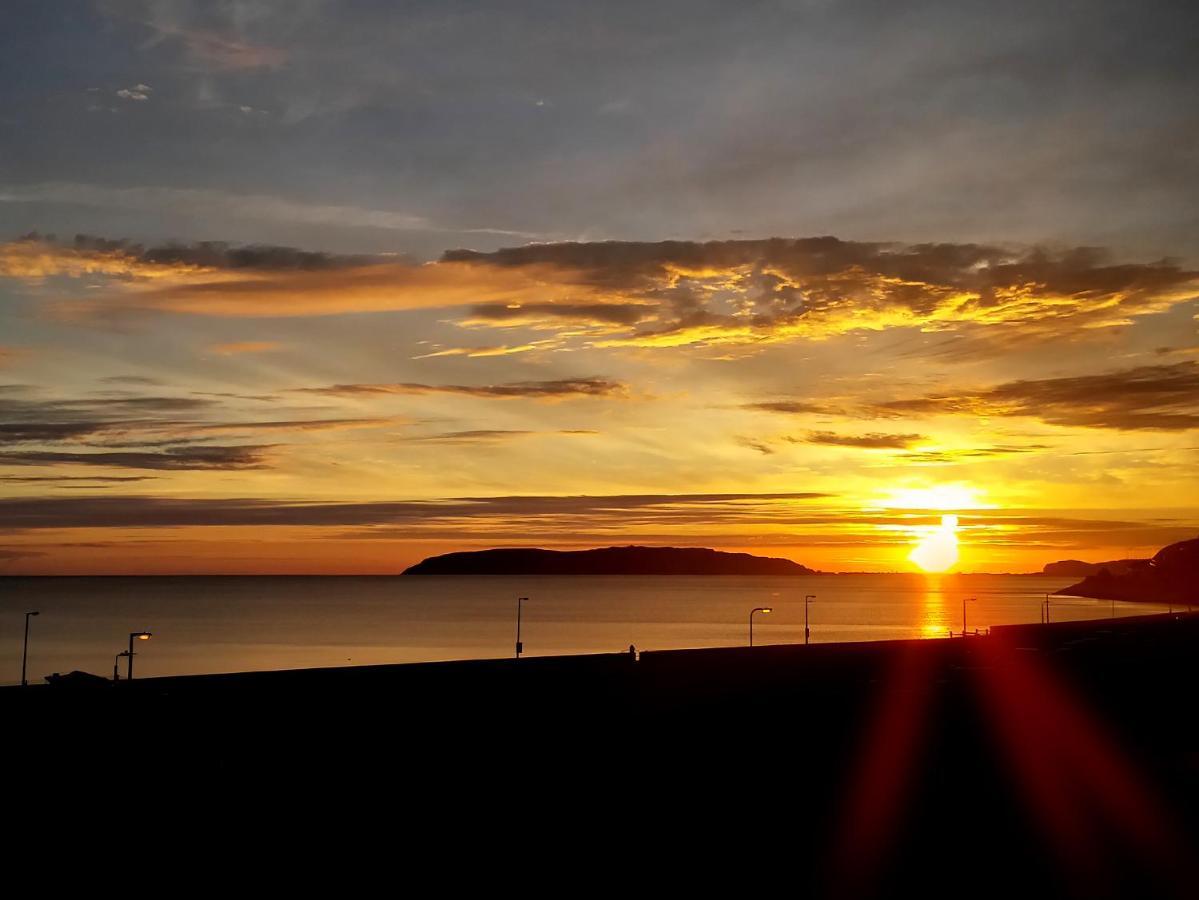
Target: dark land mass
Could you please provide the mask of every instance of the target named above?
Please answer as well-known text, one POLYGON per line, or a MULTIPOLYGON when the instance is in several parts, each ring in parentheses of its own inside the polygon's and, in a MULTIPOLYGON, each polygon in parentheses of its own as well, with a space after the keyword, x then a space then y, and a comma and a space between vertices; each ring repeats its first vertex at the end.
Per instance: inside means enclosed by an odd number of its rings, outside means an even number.
POLYGON ((406 570, 403 575, 772 575, 812 575, 815 571, 786 559, 760 557, 744 553, 732 553, 702 548, 683 548, 628 546, 576 551, 560 551, 531 548, 494 549, 451 553, 426 559, 406 570))
POLYGON ((25 868, 42 847, 56 865, 36 868, 42 880, 104 872, 81 863, 80 844, 120 862, 122 876, 145 881, 149 867, 168 860, 173 879, 238 878, 237 860, 267 867, 272 885, 327 879, 351 895, 386 873, 408 885, 427 878, 477 894, 579 885, 621 893, 700 887, 740 895, 748 885, 785 884, 800 897, 1199 897, 1199 723, 1192 693, 1199 680, 1199 615, 1177 614, 1077 623, 997 627, 988 635, 953 639, 647 652, 157 678, 110 684, 86 678, 0 690, 8 772, 6 804, 31 840, 13 846, 25 868))
POLYGON ((1041 574, 1054 576, 1079 578, 1097 574, 1105 569, 1114 575, 1121 575, 1131 570, 1148 564, 1150 560, 1129 558, 1096 563, 1087 562, 1075 559, 1052 562, 1045 565, 1041 574))
POLYGON ((1058 591, 1059 594, 1109 600, 1167 603, 1182 605, 1199 605, 1199 538, 1170 545, 1162 549, 1151 559, 1121 571, 1103 568, 1074 585, 1058 591))

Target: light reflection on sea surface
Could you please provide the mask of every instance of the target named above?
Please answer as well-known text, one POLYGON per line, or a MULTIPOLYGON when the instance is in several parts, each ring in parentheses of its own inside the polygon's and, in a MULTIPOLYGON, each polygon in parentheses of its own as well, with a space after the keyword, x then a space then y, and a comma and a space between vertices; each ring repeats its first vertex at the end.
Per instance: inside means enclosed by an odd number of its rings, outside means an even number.
MULTIPOLYGON (((1039 622, 1044 594, 1066 586, 1071 580, 1041 576, 983 576, 943 574, 768 577, 440 577, 16 578, 0 579, 0 683, 19 680, 23 612, 38 608, 30 634, 30 681, 40 681, 45 674, 77 669, 110 675, 113 655, 127 645, 129 632, 148 628, 155 636, 139 653, 136 668, 140 676, 318 666, 351 665, 509 656, 513 651, 516 596, 527 596, 522 635, 527 655, 623 651, 633 644, 640 649, 729 646, 747 643, 747 612, 755 606, 772 606, 775 612, 755 623, 755 643, 803 642, 804 594, 817 595, 810 609, 812 642, 944 637, 960 630, 962 597, 978 597, 969 607, 969 631, 1003 623, 1039 622)), ((1053 621, 1110 616, 1110 602, 1063 597, 1052 600, 1053 621)), ((1164 606, 1116 603, 1117 616, 1162 611, 1164 606)))

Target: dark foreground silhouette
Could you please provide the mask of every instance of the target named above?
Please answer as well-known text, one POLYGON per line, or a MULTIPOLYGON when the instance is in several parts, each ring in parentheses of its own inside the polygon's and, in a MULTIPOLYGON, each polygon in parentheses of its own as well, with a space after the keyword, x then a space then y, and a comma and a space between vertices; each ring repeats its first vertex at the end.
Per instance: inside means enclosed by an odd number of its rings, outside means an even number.
POLYGON ((508 548, 456 552, 428 558, 404 571, 404 575, 743 575, 797 575, 816 574, 813 570, 789 560, 697 548, 627 546, 574 551, 558 551, 535 548, 508 548))
POLYGON ((1105 566, 1076 584, 1057 592, 1061 594, 1099 599, 1142 602, 1171 603, 1182 606, 1190 605, 1199 607, 1199 538, 1176 543, 1163 548, 1151 560, 1125 561, 1134 564, 1126 566, 1105 566))
POLYGON ((778 884, 801 896, 1196 896, 1195 839, 1199 825, 1199 728, 1193 697, 1199 674, 1199 616, 1180 615, 993 629, 992 635, 964 639, 630 653, 145 679, 105 686, 91 681, 0 690, 0 712, 21 765, 10 769, 9 808, 38 817, 51 833, 114 816, 124 853, 166 843, 201 867, 285 837, 291 849, 274 864, 281 878, 333 859, 346 879, 365 868, 385 867, 397 890, 419 877, 498 894, 539 884, 563 893, 602 886, 742 892, 778 884))

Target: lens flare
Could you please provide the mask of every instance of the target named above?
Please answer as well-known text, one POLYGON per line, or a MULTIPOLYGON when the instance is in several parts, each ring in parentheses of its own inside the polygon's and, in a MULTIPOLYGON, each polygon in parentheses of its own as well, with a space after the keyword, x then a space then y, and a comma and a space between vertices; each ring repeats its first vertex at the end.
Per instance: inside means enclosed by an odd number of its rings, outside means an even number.
POLYGON ((943 572, 949 570, 958 560, 959 556, 957 530, 958 526, 958 516, 950 514, 941 516, 941 524, 936 529, 921 537, 907 558, 922 570, 928 572, 943 572))

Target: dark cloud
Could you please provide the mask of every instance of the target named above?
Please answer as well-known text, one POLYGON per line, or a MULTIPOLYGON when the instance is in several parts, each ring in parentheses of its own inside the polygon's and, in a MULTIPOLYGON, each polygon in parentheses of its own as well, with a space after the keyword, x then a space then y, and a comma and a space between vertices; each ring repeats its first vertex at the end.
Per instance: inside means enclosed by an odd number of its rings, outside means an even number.
POLYGON ((193 413, 209 409, 213 402, 204 399, 154 396, 138 397, 123 395, 46 400, 30 398, 29 390, 17 390, 0 397, 0 445, 78 441, 161 423, 163 414, 193 413))
POLYGON ((233 399, 272 403, 278 401, 279 398, 275 395, 265 394, 252 395, 227 392, 192 392, 195 396, 216 398, 223 399, 233 399))
POLYGON ((871 433, 860 435, 845 435, 824 431, 813 431, 800 440, 804 443, 866 449, 905 449, 913 445, 927 440, 927 436, 920 434, 897 434, 871 433))
POLYGON ((310 419, 205 423, 201 422, 169 423, 148 427, 144 430, 164 431, 180 435, 198 436, 208 434, 237 434, 259 432, 305 432, 383 427, 398 424, 404 420, 393 418, 341 418, 337 419, 310 419))
POLYGON ((812 414, 826 414, 830 411, 828 406, 816 402, 792 400, 777 400, 773 401, 763 401, 745 404, 743 408, 760 411, 799 415, 812 414))
POLYGON ((172 471, 183 470, 239 470, 267 468, 268 453, 275 445, 242 446, 198 446, 168 447, 159 452, 131 451, 70 452, 66 451, 40 451, 0 452, 0 465, 23 466, 72 465, 172 471))
POLYGON ((1199 428, 1199 363, 1189 361, 1171 365, 1145 366, 1100 374, 1008 382, 985 390, 929 394, 924 397, 883 402, 874 407, 878 414, 896 416, 950 414, 985 416, 1015 416, 1032 417, 1053 425, 1129 430, 1180 431, 1199 428))
POLYGON ((643 520, 700 523, 714 519, 750 520, 761 517, 765 508, 789 509, 799 501, 828 498, 829 494, 810 492, 751 494, 670 494, 644 495, 467 497, 428 501, 343 503, 291 502, 260 499, 182 499, 136 496, 0 499, 0 521, 9 529, 96 527, 239 526, 357 526, 487 520, 554 518, 559 524, 581 518, 631 524, 643 520))
POLYGON ((157 476, 30 476, 0 475, 0 482, 13 483, 47 484, 83 482, 104 484, 113 483, 122 483, 155 480, 157 476))
POLYGON ((157 387, 164 385, 160 380, 151 377, 128 375, 121 376, 109 376, 100 380, 105 383, 112 384, 157 387))
POLYGON ((737 442, 743 446, 753 450, 764 455, 773 455, 775 451, 768 441, 744 437, 738 437, 737 442))
POLYGON ((340 396, 400 394, 411 395, 442 393, 485 398, 512 398, 557 399, 573 397, 622 397, 628 395, 628 388, 624 383, 596 377, 532 381, 492 385, 438 385, 417 383, 339 384, 326 387, 296 389, 302 392, 340 396))
POLYGON ((573 304, 569 303, 530 303, 526 304, 496 304, 476 305, 470 309, 467 321, 495 323, 522 324, 557 320, 575 323, 631 326, 654 316, 655 308, 652 304, 614 303, 573 304))
MULTIPOLYGON (((402 422, 395 418, 346 418, 215 421, 179 416, 199 412, 211 414, 217 410, 215 401, 196 397, 130 396, 123 394, 68 399, 40 400, 16 395, 0 397, 0 449, 0 466, 82 466, 170 471, 210 471, 262 469, 271 466, 272 453, 280 444, 218 445, 206 443, 223 435, 251 436, 384 427, 402 422)), ((56 480, 68 486, 71 481, 85 481, 84 477, 55 479, 46 476, 47 483, 56 480)), ((31 476, 13 480, 35 481, 31 476)))
POLYGON ((59 241, 57 236, 31 233, 20 238, 24 242, 45 244, 72 251, 84 257, 91 255, 123 258, 134 263, 171 268, 182 266, 208 269, 285 271, 292 270, 323 270, 366 265, 384 261, 385 257, 358 255, 341 255, 274 245, 239 245, 221 241, 205 241, 189 243, 171 242, 149 246, 124 239, 110 239, 88 234, 77 234, 71 241, 59 241))
POLYGON ((82 438, 99 433, 107 426, 103 423, 84 423, 26 422, 28 423, 0 422, 0 446, 11 444, 52 442, 82 438))
POLYGON ((0 445, 79 443, 114 445, 119 439, 123 445, 138 446, 179 443, 185 438, 200 439, 223 434, 237 434, 303 432, 382 427, 403 421, 395 418, 335 418, 232 421, 209 421, 192 418, 180 418, 180 414, 213 413, 218 405, 213 400, 196 397, 135 396, 99 394, 93 397, 47 400, 0 396, 0 413, 8 421, 0 421, 0 445))

